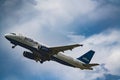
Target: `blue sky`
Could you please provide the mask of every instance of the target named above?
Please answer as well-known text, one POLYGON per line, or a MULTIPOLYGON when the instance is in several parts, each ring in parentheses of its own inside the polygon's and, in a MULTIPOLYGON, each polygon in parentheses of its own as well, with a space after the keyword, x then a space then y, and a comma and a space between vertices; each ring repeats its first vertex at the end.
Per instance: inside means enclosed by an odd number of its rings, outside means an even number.
POLYGON ((120 56, 120 35, 119 37, 120 31, 120 1, 118 0, 0 0, 0 33, 1 31, 0 38, 1 43, 0 50, 0 80, 34 80, 32 79, 41 80, 111 80, 119 80, 120 78, 120 62, 119 64, 120 56), (91 62, 97 62, 102 65, 94 68, 94 71, 83 71, 78 69, 65 66, 52 61, 42 64, 42 65, 31 60, 24 58, 22 54, 26 49, 24 49, 20 47, 19 46, 14 49, 11 49, 11 44, 4 38, 4 34, 7 33, 11 33, 9 32, 14 32, 21 33, 24 35, 28 36, 47 46, 55 46, 71 44, 78 43, 82 43, 85 45, 81 48, 77 48, 72 51, 66 51, 64 54, 71 56, 74 58, 78 57, 89 50, 92 49, 96 51, 96 53, 91 62))

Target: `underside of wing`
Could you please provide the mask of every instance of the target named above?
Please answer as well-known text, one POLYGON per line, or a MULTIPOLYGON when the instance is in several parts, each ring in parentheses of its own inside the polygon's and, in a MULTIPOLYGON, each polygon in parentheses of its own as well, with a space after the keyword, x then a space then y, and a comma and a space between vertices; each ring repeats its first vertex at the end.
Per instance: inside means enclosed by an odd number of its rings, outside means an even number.
POLYGON ((71 50, 76 47, 83 46, 82 44, 76 44, 72 45, 63 46, 55 47, 48 48, 53 51, 53 53, 57 54, 59 52, 63 52, 67 50, 71 50))

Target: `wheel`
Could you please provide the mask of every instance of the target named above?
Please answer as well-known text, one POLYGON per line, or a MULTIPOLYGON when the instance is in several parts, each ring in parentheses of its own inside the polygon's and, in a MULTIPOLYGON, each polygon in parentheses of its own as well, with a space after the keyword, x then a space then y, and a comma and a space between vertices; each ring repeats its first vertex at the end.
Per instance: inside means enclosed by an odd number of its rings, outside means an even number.
POLYGON ((44 61, 40 61, 41 65, 43 62, 44 61))
POLYGON ((12 46, 12 48, 15 48, 15 46, 12 46))

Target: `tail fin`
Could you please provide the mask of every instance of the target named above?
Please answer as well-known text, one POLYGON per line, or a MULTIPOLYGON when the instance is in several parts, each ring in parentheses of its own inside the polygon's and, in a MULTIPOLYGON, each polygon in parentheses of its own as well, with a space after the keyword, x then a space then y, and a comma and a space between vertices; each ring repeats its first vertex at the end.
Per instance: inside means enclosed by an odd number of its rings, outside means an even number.
POLYGON ((89 51, 78 58, 77 59, 87 64, 89 64, 89 63, 91 60, 95 52, 96 51, 91 50, 89 51))

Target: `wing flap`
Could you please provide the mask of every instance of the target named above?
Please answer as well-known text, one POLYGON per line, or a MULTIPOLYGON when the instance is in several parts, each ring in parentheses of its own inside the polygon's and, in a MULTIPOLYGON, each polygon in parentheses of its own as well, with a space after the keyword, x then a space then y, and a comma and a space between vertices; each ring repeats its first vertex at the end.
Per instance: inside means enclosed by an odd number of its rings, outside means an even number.
POLYGON ((76 47, 83 46, 82 44, 75 44, 73 45, 61 46, 57 47, 53 47, 49 48, 51 50, 55 53, 57 54, 59 52, 63 52, 67 50, 71 50, 76 47))

